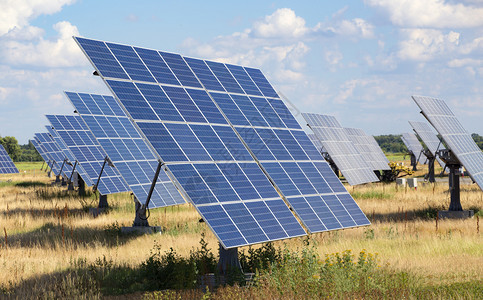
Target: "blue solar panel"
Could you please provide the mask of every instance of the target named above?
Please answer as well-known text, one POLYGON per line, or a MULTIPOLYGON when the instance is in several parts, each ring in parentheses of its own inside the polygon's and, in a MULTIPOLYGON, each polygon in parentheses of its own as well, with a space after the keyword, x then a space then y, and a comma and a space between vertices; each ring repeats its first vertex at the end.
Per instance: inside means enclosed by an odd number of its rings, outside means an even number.
POLYGON ((3 145, 0 144, 0 174, 8 174, 19 173, 19 172, 12 160, 3 146, 3 145))
MULTIPOLYGON (((309 230, 313 232, 369 224, 366 218, 299 125, 260 70, 256 69, 186 58, 179 55, 156 52, 162 57, 182 87, 167 86, 158 79, 159 85, 154 85, 145 80, 144 84, 153 86, 148 90, 159 89, 156 93, 147 94, 138 87, 139 83, 124 81, 122 75, 114 79, 106 78, 106 82, 140 128, 147 139, 167 166, 195 206, 226 248, 306 234, 268 179, 272 179, 276 186, 286 184, 291 197, 281 192, 288 202, 299 198, 308 207, 307 211, 294 210, 309 230), (167 107, 173 106, 185 122, 178 122, 155 111, 160 104, 159 94, 167 107), (304 169, 313 172, 308 179, 304 169), (317 191, 329 191, 325 195, 317 191), (260 166, 273 172, 263 171, 260 166), (200 90, 191 87, 205 88, 200 90), (354 215, 348 213, 349 208, 354 215)), ((89 47, 91 42, 85 43, 85 39, 76 40, 87 56, 91 55, 83 47, 89 47)), ((159 65, 150 67, 151 60, 142 60, 149 70, 159 65)), ((132 48, 139 53, 144 52, 139 48, 132 48)), ((96 68, 95 60, 91 60, 96 68)))
MULTIPOLYGON (((66 92, 67 96, 109 157, 139 201, 145 204, 159 162, 156 157, 126 114, 112 96, 107 96, 66 92)), ((161 207, 185 203, 185 201, 180 194, 164 170, 159 173, 159 175, 148 206, 152 208, 161 207)))
MULTIPOLYGON (((66 157, 69 162, 73 165, 74 165, 76 161, 75 157, 71 151, 67 146, 63 140, 54 129, 50 126, 46 126, 47 129, 54 140, 62 152, 64 157, 66 157)), ((82 178, 85 182, 90 182, 90 179, 87 174, 83 167, 79 164, 75 164, 75 173, 76 171, 82 178)), ((66 166, 70 169, 70 175, 72 171, 74 167, 74 166, 68 166, 70 165, 66 166)))
MULTIPOLYGON (((62 151, 49 133, 36 133, 35 136, 40 146, 45 154, 49 157, 50 163, 49 165, 52 169, 55 175, 61 175, 61 168, 64 161, 65 157, 62 151)), ((62 168, 62 172, 66 178, 69 178, 71 174, 67 168, 62 168)))
MULTIPOLYGON (((46 115, 54 129, 62 139, 75 158, 85 171, 87 175, 87 180, 83 177, 88 185, 92 185, 96 184, 106 155, 100 144, 96 140, 87 126, 79 116, 53 115, 46 115)), ((102 195, 110 194, 129 191, 129 189, 117 170, 106 164, 97 188, 102 195)))
POLYGON ((33 144, 33 145, 39 154, 45 162, 46 164, 50 166, 50 159, 46 154, 43 148, 40 147, 40 143, 36 137, 33 137, 35 138, 29 141, 33 144))

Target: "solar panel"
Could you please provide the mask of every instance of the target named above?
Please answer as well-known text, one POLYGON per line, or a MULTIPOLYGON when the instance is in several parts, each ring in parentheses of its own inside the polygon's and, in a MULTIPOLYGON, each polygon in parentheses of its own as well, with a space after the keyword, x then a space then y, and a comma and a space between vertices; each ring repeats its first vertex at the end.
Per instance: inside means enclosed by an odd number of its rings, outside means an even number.
POLYGON ((424 150, 420 142, 414 133, 402 133, 402 135, 401 139, 408 149, 410 151, 413 153, 420 164, 425 164, 425 157, 422 153, 424 150))
POLYGON ((39 143, 37 138, 33 137, 35 138, 29 141, 33 144, 33 145, 39 154, 45 162, 46 164, 50 166, 50 159, 46 154, 43 148, 40 147, 40 143, 39 143))
POLYGON ((325 152, 325 150, 322 144, 318 138, 312 133, 307 134, 307 135, 312 143, 313 143, 316 148, 321 152, 325 152))
MULTIPOLYGON (((84 181, 89 182, 90 182, 90 180, 86 172, 83 167, 79 164, 77 163, 76 165, 75 162, 76 162, 76 158, 75 157, 71 151, 67 146, 63 140, 54 129, 50 126, 46 126, 47 130, 62 152, 64 156, 71 164, 75 165, 75 172, 76 172, 81 176, 84 181)), ((71 174, 74 167, 74 166, 70 166, 68 165, 71 174)))
POLYGON ((0 144, 0 174, 8 174, 19 173, 19 172, 12 160, 3 146, 3 145, 0 144))
MULTIPOLYGON (((141 203, 145 203, 155 175, 158 164, 158 160, 135 127, 115 99, 111 96, 107 96, 91 94, 66 92, 66 96, 72 103, 97 140, 101 145, 136 197, 141 203)), ((149 203, 150 208, 161 207, 185 203, 186 202, 163 169, 159 174, 154 190, 149 203)))
POLYGON ((79 38, 75 39, 153 147, 225 248, 233 247, 303 235, 304 231, 280 196, 288 201, 307 228, 312 232, 369 224, 368 220, 310 141, 260 70, 179 56, 181 55, 79 38), (269 179, 275 184, 280 194, 274 189, 269 179))
MULTIPOLYGON (((50 167, 52 168, 54 175, 60 175, 61 170, 61 166, 64 160, 64 157, 60 149, 51 136, 47 133, 36 133, 35 136, 40 144, 40 146, 43 150, 45 154, 49 157, 50 163, 50 167)), ((68 176, 64 172, 64 176, 68 176)))
POLYGON ((456 117, 444 101, 435 98, 420 96, 412 96, 413 99, 420 108, 427 119, 442 137, 446 144, 465 168, 473 179, 483 191, 483 154, 470 135, 463 127, 456 117))
POLYGON ((427 147, 431 154, 436 157, 436 159, 442 168, 445 166, 444 162, 436 155, 436 151, 444 149, 444 147, 439 139, 428 124, 424 122, 408 121, 416 133, 422 140, 427 147))
MULTIPOLYGON (((84 181, 91 186, 97 183, 98 177, 103 165, 106 154, 94 137, 87 126, 79 116, 58 115, 48 115, 46 116, 55 130, 63 140, 78 162, 84 169, 87 175, 84 181)), ((106 164, 97 188, 102 196, 115 193, 130 191, 117 170, 106 164)))
POLYGON ((346 133, 349 138, 352 142, 354 146, 359 152, 363 157, 372 170, 390 170, 389 161, 378 144, 374 137, 366 134, 362 129, 354 128, 345 128, 346 133))
POLYGON ((379 180, 369 165, 365 161, 362 156, 357 150, 336 118, 332 116, 310 113, 301 113, 316 136, 320 141, 334 162, 347 180, 350 185, 356 185, 370 182, 374 182, 379 180))

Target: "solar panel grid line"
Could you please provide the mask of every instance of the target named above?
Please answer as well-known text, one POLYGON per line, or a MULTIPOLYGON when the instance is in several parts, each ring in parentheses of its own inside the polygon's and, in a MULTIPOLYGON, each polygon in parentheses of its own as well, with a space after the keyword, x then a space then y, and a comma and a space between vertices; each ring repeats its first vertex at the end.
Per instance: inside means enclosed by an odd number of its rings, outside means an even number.
POLYGON ((458 159, 468 172, 470 176, 483 191, 483 153, 476 144, 469 133, 462 125, 448 106, 445 101, 436 98, 421 96, 411 96, 419 107, 425 117, 429 122, 437 131, 442 137, 445 143, 458 159))
POLYGON ((2 144, 0 144, 0 174, 10 174, 19 173, 19 172, 13 161, 8 154, 6 150, 2 144))
MULTIPOLYGON (((102 166, 107 156, 99 143, 97 142, 87 126, 83 121, 80 116, 60 115, 47 115, 47 119, 51 122, 53 128, 63 140, 78 162, 84 169, 87 175, 84 179, 88 185, 92 186, 97 183, 102 166)), ((97 188, 102 195, 129 191, 128 187, 121 176, 116 169, 107 165, 104 169, 97 188)))
MULTIPOLYGON (((159 161, 154 153, 141 136, 139 130, 131 121, 113 97, 100 95, 80 93, 65 92, 66 96, 76 109, 85 122, 96 139, 106 152, 140 203, 145 205, 154 178, 159 161)), ((185 203, 177 188, 163 169, 159 174, 151 196, 149 204, 150 208, 162 207, 185 203)))
MULTIPOLYGON (((121 81, 114 81, 103 79, 123 105, 125 110, 129 111, 131 117, 135 120, 136 120, 136 116, 133 115, 132 112, 136 113, 135 108, 127 106, 123 104, 129 104, 128 102, 132 94, 138 92, 136 93, 140 92, 138 90, 137 92, 138 86, 136 86, 136 90, 135 92, 131 91, 131 95, 126 94, 127 89, 126 91, 127 84, 122 84, 121 81)), ((250 78, 250 76, 257 76, 262 81, 262 85, 266 83, 269 85, 264 87, 263 93, 266 93, 265 96, 278 98, 278 97, 271 86, 269 84, 263 76, 263 75, 259 70, 252 70, 244 69, 247 70, 246 78, 250 78), (249 73, 250 75, 249 77, 248 75, 249 73)), ((146 115, 138 115, 142 119, 147 120, 145 119, 150 119, 151 121, 149 121, 144 123, 140 122, 139 126, 142 127, 141 130, 146 131, 145 133, 152 136, 152 132, 146 132, 155 128, 155 123, 158 123, 152 121, 153 120, 159 119, 159 116, 155 117, 150 116, 146 115)), ((170 126, 166 125, 166 127, 164 126, 158 126, 158 128, 165 131, 166 136, 169 136, 172 141, 172 145, 176 145, 176 148, 180 148, 178 142, 179 141, 175 138, 173 139, 174 135, 172 130, 174 129, 175 125, 171 124, 170 126)), ((206 148, 201 140, 198 140, 197 136, 195 135, 193 140, 195 140, 197 145, 202 145, 204 146, 198 148, 203 149, 203 151, 202 155, 206 155, 206 157, 210 157, 211 158, 206 148)), ((284 112, 284 108, 287 110, 283 105, 283 107, 277 106, 279 107, 271 106, 276 104, 280 105, 276 103, 271 103, 264 99, 264 101, 267 101, 269 106, 271 107, 273 111, 284 112)), ((185 151, 179 151, 182 155, 182 157, 172 157, 176 160, 177 158, 178 160, 182 158, 183 159, 189 161, 189 154, 185 153, 183 152, 185 151)), ((81 47, 86 55, 89 56, 88 52, 89 50, 90 49, 85 50, 90 46, 83 47, 82 44, 87 42, 77 40, 78 43, 81 47)), ((232 76, 234 75, 229 73, 231 71, 223 70, 223 68, 218 70, 219 73, 221 70, 223 76, 225 76, 224 80, 231 75, 232 76)), ((193 136, 192 133, 193 133, 192 128, 193 125, 187 125, 187 131, 184 127, 185 132, 188 132, 188 136, 193 136)), ((225 65, 217 63, 212 63, 211 65, 207 63, 207 64, 211 67, 207 69, 212 69, 213 71, 213 66, 217 67, 222 67, 225 65)), ((172 169, 179 166, 183 166, 183 164, 179 163, 173 163, 167 166, 172 169)), ((194 106, 198 108, 197 112, 201 111, 201 108, 197 106, 196 100, 197 101, 201 100, 192 98, 191 101, 196 104, 191 106, 194 106)), ((173 98, 168 98, 173 96, 172 95, 168 95, 167 101, 169 101, 171 105, 176 104, 173 98)), ((248 101, 250 101, 252 106, 257 108, 254 110, 256 111, 260 109, 252 102, 251 102, 252 100, 247 97, 248 101)), ((214 73, 211 74, 206 72, 207 68, 204 68, 203 75, 204 76, 210 76, 214 73)), ((296 128, 300 128, 300 127, 296 121, 290 125, 295 127, 296 128)), ((234 88, 233 84, 237 81, 233 79, 229 84, 230 84, 231 88, 234 88)), ((282 124, 288 120, 289 122, 292 120, 286 119, 281 118, 284 120, 278 123, 278 124, 282 124)), ((219 103, 212 98, 211 99, 211 105, 219 103)), ((169 87, 164 87, 159 89, 160 91, 162 90, 167 91, 169 87)), ((92 41, 90 39, 88 43, 104 43, 102 42, 92 41)), ((227 97, 232 101, 232 97, 235 97, 232 95, 228 95, 227 93, 227 97)), ((267 118, 259 118, 259 120, 262 120, 266 122, 270 121, 265 119, 267 118)), ((222 123, 226 123, 226 119, 230 119, 225 115, 223 118, 225 122, 222 123)), ((181 113, 180 117, 182 120, 181 115, 185 116, 184 115, 182 111, 178 111, 176 112, 181 113)), ((204 214, 203 213, 199 208, 198 210, 202 216, 204 214)), ((146 101, 146 97, 145 99, 144 96, 137 97, 141 98, 146 101)), ((206 119, 200 118, 200 121, 207 121, 206 119)), ((182 90, 184 91, 188 91, 188 87, 182 90)), ((97 69, 97 65, 93 63, 94 67, 97 69)), ((295 144, 299 143, 298 140, 295 140, 295 144)), ((178 56, 178 59, 184 59, 180 56, 178 56)), ((167 65, 171 65, 169 61, 167 61, 167 65)), ((179 74, 175 74, 176 76, 172 74, 175 79, 177 75, 179 74)), ((208 98, 211 94, 212 95, 209 91, 208 94, 208 98)), ((310 142, 306 136, 305 137, 309 143, 311 143, 310 142)), ((136 85, 133 81, 132 86, 136 85)), ((238 137, 238 143, 241 141, 238 137)), ((212 228, 215 232, 216 234, 216 229, 212 228)), ((314 152, 317 152, 315 148, 314 147, 314 152)), ((238 70, 242 69, 242 67, 241 66, 238 70)), ((246 84, 248 84, 248 81, 245 81, 246 84)), ((219 105, 218 107, 218 111, 220 109, 219 105)), ((148 107, 152 110, 154 109, 150 107, 148 107)), ((237 105, 234 106, 238 109, 237 105)), ((190 69, 191 73, 193 73, 192 69, 191 71, 190 69)), ((124 76, 118 76, 121 78, 124 76)), ((262 112, 258 111, 258 114, 262 112)), ((275 137, 277 135, 271 135, 275 137)), ((149 139, 149 136, 145 137, 149 139)), ((205 183, 206 186, 209 183, 205 183)), ((186 62, 184 64, 188 65, 186 62)), ((173 73, 176 73, 174 70, 173 73)), ((169 59, 173 59, 175 58, 171 58, 169 59)), ((286 147, 284 146, 282 145, 282 147, 286 147)), ((246 148, 245 146, 245 150, 246 152, 246 148)), ((184 184, 182 183, 180 182, 180 184, 184 184)), ((137 103, 140 105, 142 104, 137 103)), ((286 207, 285 203, 284 206, 286 207)), ((93 62, 92 59, 91 62, 93 62)), ((223 109, 220 110, 223 111, 223 109)), ((153 147, 155 147, 154 144, 153 147)), ((170 171, 173 172, 173 170, 170 171)), ((180 175, 180 173, 177 174, 180 175)), ((267 180, 266 177, 265 180, 267 180)), ((139 48, 134 48, 137 49, 139 48)), ((232 69, 234 68, 233 66, 232 69)), ((147 106, 146 104, 145 107, 147 106)), ((194 120, 189 120, 192 121, 194 120)), ((346 196, 349 194, 345 195, 346 196)), ((227 212, 226 210, 225 213, 227 212)))
POLYGON ((46 156, 44 151, 40 146, 36 138, 35 137, 29 141, 33 144, 33 145, 36 150, 42 158, 46 164, 48 164, 50 163, 50 159, 46 156))
POLYGON ((441 167, 445 166, 444 162, 437 156, 436 152, 444 148, 444 147, 441 141, 431 129, 427 123, 414 121, 408 121, 417 135, 419 136, 433 156, 435 156, 437 160, 441 167))
POLYGON ((406 133, 402 133, 402 135, 401 139, 408 149, 410 151, 413 153, 420 164, 425 164, 426 160, 425 156, 422 153, 424 149, 423 148, 420 142, 414 133, 410 132, 406 133))
MULTIPOLYGON (((73 169, 73 165, 68 164, 71 163, 73 164, 71 152, 67 150, 66 152, 65 147, 65 145, 60 137, 55 131, 52 127, 47 125, 46 128, 47 129, 50 136, 55 143, 56 144, 59 155, 57 156, 62 160, 61 167, 65 174, 66 178, 71 178, 73 169)), ((81 168, 77 170, 78 173, 85 176, 85 173, 82 168, 81 168)))

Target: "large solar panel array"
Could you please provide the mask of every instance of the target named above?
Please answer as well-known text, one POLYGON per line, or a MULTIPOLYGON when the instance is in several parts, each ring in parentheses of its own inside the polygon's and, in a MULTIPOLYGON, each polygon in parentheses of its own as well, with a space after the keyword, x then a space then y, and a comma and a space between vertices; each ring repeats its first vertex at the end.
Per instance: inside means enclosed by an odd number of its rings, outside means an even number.
POLYGON ((8 174, 19 173, 19 172, 12 160, 3 146, 3 145, 0 144, 0 174, 8 174))
MULTIPOLYGON (((140 203, 144 204, 148 196, 158 165, 158 160, 131 121, 115 99, 111 96, 66 92, 67 96, 109 157, 140 203)), ((161 207, 185 203, 186 202, 163 169, 159 174, 149 205, 150 208, 161 207)))
POLYGON ((412 96, 413 99, 420 108, 427 119, 442 137, 449 148, 455 155, 481 189, 483 190, 483 154, 470 135, 463 127, 459 121, 444 101, 436 98, 420 96, 412 96))
MULTIPOLYGON (((44 153, 48 156, 50 161, 50 165, 48 165, 52 168, 54 175, 60 175, 61 167, 65 157, 63 153, 57 144, 50 135, 49 133, 35 133, 35 137, 39 143, 41 148, 43 148, 44 153)), ((67 174, 68 170, 63 168, 62 171, 68 179, 71 174, 69 173, 67 174)))
POLYGON ((353 144, 340 124, 335 117, 331 116, 311 113, 301 113, 316 136, 320 141, 334 162, 347 180, 350 185, 355 185, 372 182, 379 181, 379 180, 371 168, 353 144))
MULTIPOLYGON (((97 183, 98 177, 103 165, 106 154, 83 121, 80 116, 52 115, 47 115, 47 118, 72 153, 75 157, 79 164, 83 167, 87 174, 86 178, 82 177, 87 184, 91 186, 97 183)), ((97 188, 102 196, 115 193, 130 191, 117 170, 111 167, 106 163, 104 170, 97 188)))
POLYGON ((46 126, 47 130, 62 152, 63 154, 72 165, 72 166, 68 165, 71 170, 74 168, 74 164, 75 166, 75 172, 76 172, 81 176, 84 181, 90 182, 90 179, 86 179, 84 178, 88 178, 87 174, 83 167, 79 164, 75 164, 76 158, 75 157, 71 151, 67 146, 63 140, 59 135, 52 127, 53 126, 46 126))
POLYGON ((436 151, 444 149, 444 147, 439 139, 428 124, 424 122, 410 121, 409 122, 413 129, 416 133, 422 140, 427 147, 431 154, 436 157, 436 159, 442 168, 445 166, 444 162, 436 155, 436 151))
POLYGON ((234 247, 304 235, 305 232, 280 196, 287 200, 309 231, 314 232, 369 224, 367 219, 305 134, 260 70, 184 57, 180 55, 80 38, 75 38, 82 49, 140 129, 186 194, 225 248, 234 247))
POLYGON ((357 128, 345 128, 346 133, 349 138, 352 142, 354 146, 359 152, 363 157, 372 170, 390 170, 389 161, 378 144, 374 137, 365 133, 364 130, 357 128))
POLYGON ((401 138, 403 142, 408 149, 410 151, 413 153, 420 164, 425 164, 426 159, 424 155, 422 153, 424 150, 420 142, 414 133, 410 132, 408 133, 402 133, 402 137, 401 138))

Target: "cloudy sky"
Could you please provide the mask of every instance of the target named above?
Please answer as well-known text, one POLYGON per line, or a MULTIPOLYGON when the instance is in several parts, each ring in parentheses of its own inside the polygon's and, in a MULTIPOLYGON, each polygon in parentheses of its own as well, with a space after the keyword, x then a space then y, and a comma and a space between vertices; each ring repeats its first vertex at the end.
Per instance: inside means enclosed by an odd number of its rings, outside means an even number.
POLYGON ((72 113, 72 107, 63 94, 63 90, 83 92, 109 93, 100 78, 92 76, 93 69, 72 39, 75 35, 180 53, 186 55, 261 68, 274 86, 299 110, 335 115, 344 127, 358 127, 373 135, 410 132, 409 120, 423 120, 410 96, 415 94, 437 97, 445 100, 469 132, 483 133, 483 0, 424 0, 304 1, 174 1, 16 0, 0 0, 0 136, 13 135, 23 144, 46 125, 45 113, 72 113))

